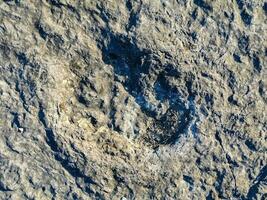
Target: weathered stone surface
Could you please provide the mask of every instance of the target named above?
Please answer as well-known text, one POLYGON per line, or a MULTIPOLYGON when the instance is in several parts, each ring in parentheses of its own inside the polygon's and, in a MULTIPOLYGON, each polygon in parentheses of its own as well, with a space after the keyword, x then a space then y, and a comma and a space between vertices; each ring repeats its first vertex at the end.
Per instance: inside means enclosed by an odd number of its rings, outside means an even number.
POLYGON ((63 0, 41 0, 37 1, 21 0, 1 0, 0 6, 0 199, 186 199, 267 199, 266 137, 267 129, 267 91, 266 2, 259 0, 244 1, 180 0, 83 0, 79 1, 63 0))

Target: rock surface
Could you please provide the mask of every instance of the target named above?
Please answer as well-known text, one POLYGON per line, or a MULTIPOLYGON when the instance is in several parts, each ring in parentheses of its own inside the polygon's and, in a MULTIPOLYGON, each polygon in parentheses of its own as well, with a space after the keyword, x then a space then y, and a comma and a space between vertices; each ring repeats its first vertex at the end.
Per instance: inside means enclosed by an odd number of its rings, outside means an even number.
POLYGON ((43 0, 36 1, 23 0, 0 0, 0 199, 82 199, 182 199, 215 199, 267 199, 267 191, 266 138, 267 128, 267 58, 267 3, 262 0, 236 0, 230 1, 208 0, 43 0))

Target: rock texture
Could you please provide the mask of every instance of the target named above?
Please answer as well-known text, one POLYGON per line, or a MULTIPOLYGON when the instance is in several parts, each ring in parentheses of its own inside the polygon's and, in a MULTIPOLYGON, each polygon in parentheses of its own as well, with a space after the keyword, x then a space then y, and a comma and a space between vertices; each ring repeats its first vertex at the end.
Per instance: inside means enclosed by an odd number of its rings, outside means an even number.
POLYGON ((140 199, 204 199, 209 200, 222 199, 263 200, 267 198, 266 134, 267 130, 267 58, 267 3, 262 0, 220 0, 36 0, 0 0, 0 199, 55 199, 83 200, 90 199, 119 199, 123 200, 140 199))

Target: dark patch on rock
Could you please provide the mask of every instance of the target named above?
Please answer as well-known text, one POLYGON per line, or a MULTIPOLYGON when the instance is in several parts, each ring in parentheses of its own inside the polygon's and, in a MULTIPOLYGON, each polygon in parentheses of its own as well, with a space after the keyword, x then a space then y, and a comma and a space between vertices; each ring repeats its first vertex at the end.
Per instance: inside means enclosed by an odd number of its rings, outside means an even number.
POLYGON ((266 16, 267 14, 267 2, 265 2, 263 6, 263 9, 265 13, 266 16))
POLYGON ((210 191, 207 197, 206 196, 206 200, 215 200, 215 199, 213 191, 210 191))
POLYGON ((239 166, 237 162, 230 157, 229 154, 226 154, 226 158, 228 163, 233 167, 238 167, 239 166))
POLYGON ((12 121, 11 125, 14 129, 14 127, 19 128, 21 127, 19 119, 19 114, 17 113, 13 113, 12 111, 12 114, 14 117, 12 121))
MULTIPOLYGON (((173 144, 177 141, 181 134, 185 133, 187 127, 190 121, 190 111, 180 99, 180 94, 178 89, 170 85, 168 78, 169 76, 174 77, 179 77, 181 75, 179 71, 177 71, 176 67, 170 64, 164 64, 159 61, 158 57, 149 50, 139 49, 135 43, 134 40, 121 35, 110 35, 110 41, 107 47, 102 48, 103 56, 103 60, 107 63, 113 65, 115 76, 123 76, 125 81, 122 82, 125 88, 135 99, 137 104, 139 104, 142 110, 148 117, 152 117, 154 120, 154 127, 149 129, 150 133, 149 140, 151 139, 158 144, 173 144), (160 106, 163 103, 168 101, 170 105, 169 109, 167 110, 165 114, 161 114, 147 98, 145 95, 146 90, 152 90, 160 106), (156 77, 154 84, 154 88, 149 88, 151 87, 147 81, 153 77, 156 77)), ((190 81, 188 81, 187 87, 189 91, 189 95, 192 96, 193 94, 190 81)))
POLYGON ((265 102, 266 104, 267 102, 267 91, 266 86, 265 86, 263 81, 261 81, 263 80, 259 81, 259 85, 258 89, 259 87, 258 91, 260 95, 263 99, 265 102))
POLYGON ((229 71, 228 80, 228 85, 231 89, 233 92, 237 86, 237 82, 235 73, 233 71, 229 71))
POLYGON ((249 50, 249 41, 250 43, 249 38, 249 36, 244 35, 242 36, 238 39, 238 46, 240 50, 243 54, 247 54, 249 50))
POLYGON ((197 14, 198 15, 197 9, 194 9, 194 10, 191 15, 194 20, 198 19, 197 18, 197 14))
POLYGON ((252 151, 257 151, 257 149, 255 145, 254 145, 252 141, 247 139, 245 142, 246 146, 252 151))
POLYGON ((59 8, 63 5, 60 1, 61 0, 49 0, 49 2, 52 3, 50 4, 59 8))
POLYGON ((20 5, 20 1, 22 0, 3 0, 3 2, 8 3, 6 4, 12 5, 12 2, 16 3, 14 4, 18 6, 20 5))
POLYGON ((240 14, 241 18, 245 25, 249 26, 249 24, 250 26, 253 18, 246 10, 243 10, 240 14))
POLYGON ((230 95, 228 98, 228 102, 232 104, 233 105, 238 106, 238 102, 234 95, 230 95))
POLYGON ((126 2, 126 6, 128 10, 130 13, 130 18, 129 16, 128 23, 126 29, 128 31, 130 31, 132 27, 136 27, 138 24, 138 23, 140 16, 139 16, 140 14, 142 3, 141 4, 137 10, 135 10, 137 11, 133 10, 133 2, 130 1, 132 0, 127 0, 126 2))
POLYGON ((254 54, 252 59, 253 61, 253 66, 255 71, 259 73, 261 72, 262 68, 262 67, 259 57, 255 54, 254 54))
POLYGON ((241 58, 239 55, 234 53, 233 56, 234 60, 239 63, 242 63, 241 58))
POLYGON ((224 195, 223 189, 222 185, 223 187, 223 182, 226 175, 226 173, 224 169, 221 173, 221 171, 216 171, 217 177, 216 181, 214 185, 215 188, 218 194, 218 197, 223 199, 227 199, 226 198, 224 195))
POLYGON ((211 108, 214 104, 214 98, 212 94, 207 94, 205 95, 205 99, 207 107, 207 108, 211 108))
POLYGON ((194 179, 192 177, 185 175, 183 175, 183 180, 185 181, 190 185, 189 190, 192 191, 193 189, 194 183, 194 179))
POLYGON ((25 64, 29 63, 29 61, 25 53, 19 52, 21 53, 17 53, 17 57, 20 64, 23 65, 27 65, 25 64))
POLYGON ((243 9, 244 5, 244 0, 236 0, 236 1, 238 5, 238 7, 241 11, 243 9))
POLYGON ((46 39, 49 35, 49 34, 44 26, 44 24, 43 26, 40 22, 36 22, 35 25, 35 27, 38 31, 40 36, 45 40, 46 40, 46 39))
POLYGON ((258 175, 254 181, 253 185, 249 188, 247 195, 247 199, 254 199, 256 198, 258 193, 259 193, 259 187, 261 187, 262 183, 263 185, 266 180, 267 174, 267 165, 265 165, 260 171, 258 175))
POLYGON ((194 4, 195 4, 205 11, 206 12, 211 12, 213 10, 212 6, 208 4, 205 0, 194 0, 194 4))

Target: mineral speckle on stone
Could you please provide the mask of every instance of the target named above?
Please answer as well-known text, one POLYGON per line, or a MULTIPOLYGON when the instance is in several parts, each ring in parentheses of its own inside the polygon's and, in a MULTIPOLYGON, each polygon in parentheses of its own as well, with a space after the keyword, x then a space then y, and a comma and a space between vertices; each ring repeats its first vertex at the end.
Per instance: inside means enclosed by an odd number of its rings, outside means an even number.
POLYGON ((267 198, 267 135, 267 45, 267 3, 262 0, 237 0, 229 1, 207 0, 51 0, 0 0, 0 200, 27 199, 68 200, 107 199, 135 200, 152 199, 204 199, 208 200, 225 199, 262 200, 267 198))

